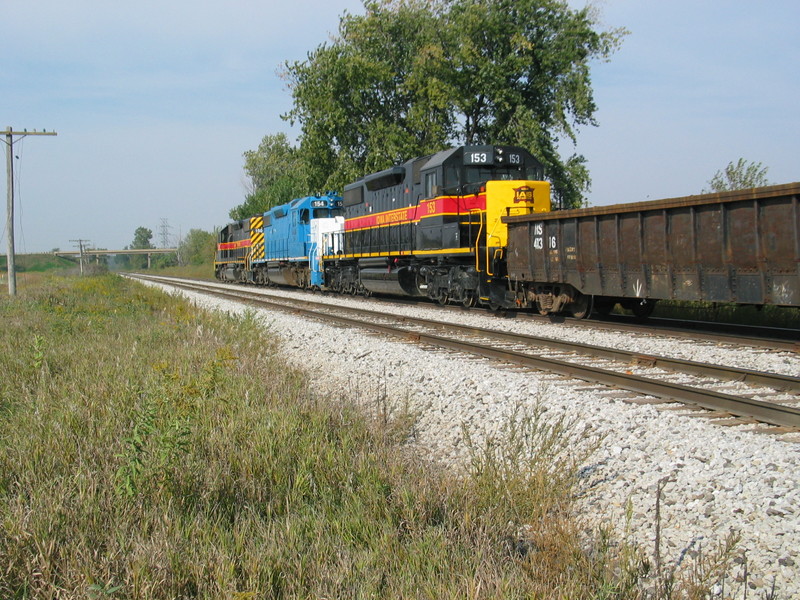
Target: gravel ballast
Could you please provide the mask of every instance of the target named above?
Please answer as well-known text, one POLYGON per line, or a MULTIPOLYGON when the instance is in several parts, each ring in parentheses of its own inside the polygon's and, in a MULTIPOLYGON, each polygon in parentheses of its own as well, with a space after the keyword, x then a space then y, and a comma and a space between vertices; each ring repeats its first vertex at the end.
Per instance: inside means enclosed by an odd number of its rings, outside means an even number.
MULTIPOLYGON (((660 492, 660 557, 663 565, 675 564, 699 553, 709 554, 732 533, 740 536, 733 578, 725 581, 725 598, 745 597, 743 574, 747 570, 748 597, 759 598, 774 585, 777 599, 800 598, 800 445, 793 439, 750 432, 751 426, 721 427, 701 418, 613 399, 615 394, 575 380, 500 365, 301 318, 281 312, 258 309, 257 314, 271 332, 281 337, 286 360, 306 371, 317 389, 328 394, 396 412, 407 410, 416 415, 415 442, 435 459, 458 469, 468 457, 463 428, 477 442, 500 432, 515 408, 545 407, 549 414, 567 415, 587 434, 601 438, 600 446, 581 471, 580 515, 589 526, 610 526, 619 538, 626 536, 655 560, 656 500, 660 492)), ((446 321, 465 321, 478 326, 577 341, 639 352, 799 376, 800 358, 795 354, 702 344, 684 340, 595 331, 535 321, 507 320, 477 312, 451 312, 432 307, 391 306, 393 312, 446 321)), ((237 303, 190 292, 181 292, 203 308, 234 313, 254 310, 237 303)), ((364 305, 362 300, 283 291, 279 294, 340 304, 364 305)))

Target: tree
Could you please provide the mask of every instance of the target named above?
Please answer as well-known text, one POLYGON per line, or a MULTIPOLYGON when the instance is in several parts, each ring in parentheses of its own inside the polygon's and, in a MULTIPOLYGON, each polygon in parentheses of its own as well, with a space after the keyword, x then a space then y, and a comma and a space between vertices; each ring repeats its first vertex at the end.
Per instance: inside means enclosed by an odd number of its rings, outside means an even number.
POLYGON ((768 168, 763 166, 762 163, 753 163, 741 158, 736 163, 730 162, 725 169, 718 171, 708 183, 710 187, 702 191, 705 193, 711 193, 744 189, 771 185, 766 176, 768 168))
POLYGON ((463 0, 453 4, 449 20, 452 25, 448 51, 453 96, 463 123, 463 140, 467 143, 491 143, 498 140, 511 140, 531 150, 542 161, 558 195, 565 206, 578 206, 589 188, 590 180, 584 157, 576 154, 562 161, 557 147, 563 138, 575 143, 577 125, 596 125, 593 114, 596 110, 590 78, 589 61, 594 58, 608 58, 621 41, 625 31, 596 32, 593 14, 588 8, 576 11, 570 10, 566 3, 553 0, 463 0))
POLYGON ((308 188, 301 161, 297 150, 290 145, 285 134, 280 133, 273 135, 265 135, 256 151, 249 150, 244 153, 245 162, 244 169, 249 179, 250 187, 244 203, 233 208, 229 213, 230 219, 239 220, 263 213, 271 207, 285 203, 296 197, 306 195, 308 188))
POLYGON ((161 253, 151 256, 151 264, 152 268, 157 269, 161 269, 169 267, 176 266, 178 263, 177 253, 161 253))
MULTIPOLYGON (((152 230, 144 227, 139 227, 135 230, 133 242, 129 247, 129 249, 147 249, 154 248, 150 240, 152 239, 153 235, 152 230)), ((147 265, 147 259, 145 255, 131 255, 129 262, 131 267, 141 269, 147 265)))
POLYGON ((139 227, 135 230, 134 239, 129 249, 147 249, 154 248, 151 242, 153 235, 152 230, 144 227, 139 227))
POLYGON ((213 262, 216 245, 216 234, 207 232, 199 229, 191 229, 179 245, 178 252, 181 257, 181 261, 185 264, 200 265, 213 262))
POLYGON ((443 48, 437 43, 438 13, 443 5, 437 0, 430 2, 421 0, 393 1, 365 2, 366 15, 345 15, 340 19, 339 37, 329 44, 323 44, 310 54, 307 60, 286 64, 285 76, 293 93, 294 107, 286 117, 292 123, 299 122, 302 128, 301 155, 307 167, 311 186, 318 189, 338 189, 368 172, 379 170, 412 157, 437 151, 446 147, 454 132, 448 101, 438 79, 426 78, 425 62, 439 59, 443 48))
POLYGON ((567 205, 579 205, 590 181, 583 157, 559 158, 558 145, 563 138, 575 142, 577 125, 594 125, 594 104, 588 62, 609 57, 621 40, 624 30, 599 32, 589 9, 574 11, 561 0, 367 0, 365 15, 345 15, 340 19, 339 36, 310 53, 307 60, 286 64, 285 76, 293 93, 294 108, 284 117, 302 127, 300 153, 308 169, 311 184, 323 189, 338 188, 366 173, 456 144, 515 143, 530 148, 544 162, 549 176, 567 205))

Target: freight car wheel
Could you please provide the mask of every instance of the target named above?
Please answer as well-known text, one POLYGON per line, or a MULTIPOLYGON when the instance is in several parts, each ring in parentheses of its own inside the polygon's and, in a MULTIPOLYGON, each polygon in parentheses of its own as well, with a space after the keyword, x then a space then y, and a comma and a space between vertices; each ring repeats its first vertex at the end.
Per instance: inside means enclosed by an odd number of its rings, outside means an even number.
POLYGON ((636 317, 640 319, 645 319, 649 317, 653 312, 655 304, 656 302, 644 299, 640 302, 637 302, 631 306, 631 310, 636 317))
POLYGON ((583 319, 592 313, 593 296, 589 295, 580 295, 580 297, 568 307, 573 317, 577 319, 583 319))

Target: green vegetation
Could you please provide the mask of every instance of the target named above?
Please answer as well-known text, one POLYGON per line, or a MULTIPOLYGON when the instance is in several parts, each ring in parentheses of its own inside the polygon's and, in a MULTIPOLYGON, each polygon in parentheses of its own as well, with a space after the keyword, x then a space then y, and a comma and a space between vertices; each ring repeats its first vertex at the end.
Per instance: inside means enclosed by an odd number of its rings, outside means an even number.
POLYGON ((266 212, 271 207, 286 203, 296 198, 310 194, 306 177, 302 174, 304 167, 297 150, 291 146, 285 134, 266 135, 256 151, 248 151, 244 153, 245 162, 244 169, 250 180, 251 190, 247 195, 244 203, 230 210, 229 215, 231 219, 240 220, 266 212))
MULTIPOLYGON (((144 227, 137 227, 134 233, 134 238, 132 243, 126 249, 148 249, 156 247, 151 242, 153 235, 152 230, 144 227)), ((129 269, 142 269, 146 267, 148 258, 144 255, 120 255, 118 258, 122 264, 127 264, 129 269)), ((163 261, 165 257, 157 257, 163 261)))
POLYGON ((710 188, 702 190, 706 193, 730 191, 771 185, 766 175, 767 175, 768 167, 763 166, 762 163, 752 163, 741 158, 736 163, 730 162, 725 169, 718 171, 708 183, 710 188))
POLYGON ((173 266, 160 269, 154 274, 168 276, 183 277, 197 279, 214 280, 214 268, 211 260, 207 260, 204 264, 190 264, 182 266, 173 266))
MULTIPOLYGON (((18 273, 27 272, 43 272, 57 270, 70 269, 76 267, 76 260, 43 253, 44 254, 17 254, 15 257, 15 264, 18 273)), ((5 255, 0 255, 0 271, 4 274, 7 270, 7 259, 5 255)))
POLYGON ((191 229, 181 241, 178 247, 178 253, 181 265, 205 265, 211 270, 216 248, 216 243, 217 237, 215 233, 204 231, 200 229, 191 229))
MULTIPOLYGON (((175 274, 186 272, 185 276, 192 276, 191 273, 204 269, 211 271, 216 247, 216 233, 204 231, 200 229, 191 229, 178 244, 177 252, 164 254, 159 253, 151 255, 151 268, 160 270, 179 269, 175 274)), ((126 271, 146 269, 147 261, 146 255, 130 255, 120 254, 113 257, 111 264, 112 270, 119 270, 126 271)), ((132 249, 146 249, 155 247, 150 241, 152 237, 152 230, 143 227, 139 227, 135 230, 133 243, 128 247, 132 249)))
MULTIPOLYGON (((320 397, 309 388, 304 375, 285 366, 274 343, 251 316, 208 315, 176 298, 110 274, 96 277, 43 279, 33 286, 22 286, 17 298, 0 297, 0 371, 0 595, 4 598, 491 598, 634 598, 647 565, 632 548, 601 535, 593 542, 580 534, 572 506, 576 468, 587 456, 576 449, 587 446, 570 422, 545 420, 540 413, 516 415, 499 438, 473 445, 470 473, 464 478, 441 472, 406 446, 410 416, 371 418, 335 398, 320 397)), ((683 587, 679 575, 669 581, 677 595, 683 587)))
POLYGON ((302 127, 298 148, 292 147, 283 134, 265 136, 257 151, 245 152, 245 168, 252 185, 245 203, 232 209, 231 218, 243 218, 311 191, 342 190, 345 183, 400 162, 460 144, 516 143, 529 149, 542 160, 560 202, 567 207, 580 206, 591 182, 583 156, 561 157, 558 149, 567 140, 575 144, 578 126, 594 125, 595 106, 590 73, 591 61, 609 59, 626 33, 623 29, 601 31, 594 9, 572 10, 565 1, 545 0, 365 0, 365 15, 342 14, 337 37, 310 51, 306 60, 285 63, 284 76, 292 93, 294 107, 284 118, 302 127))

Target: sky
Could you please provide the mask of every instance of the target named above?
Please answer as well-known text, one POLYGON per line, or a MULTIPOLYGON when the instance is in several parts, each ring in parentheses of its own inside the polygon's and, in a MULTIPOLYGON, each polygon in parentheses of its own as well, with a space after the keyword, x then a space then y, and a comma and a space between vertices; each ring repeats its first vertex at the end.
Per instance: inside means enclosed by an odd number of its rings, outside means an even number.
MULTIPOLYGON (((166 232, 170 246, 191 229, 212 230, 227 223, 229 210, 242 202, 247 191, 242 153, 256 148, 264 135, 284 132, 294 140, 300 131, 279 117, 291 109, 291 95, 279 73, 285 61, 300 60, 336 32, 342 12, 363 13, 361 0, 169 0, 144 0, 134 3, 83 0, 0 0, 0 15, 5 26, 0 50, 0 129, 57 131, 57 137, 29 136, 14 143, 16 253, 77 249, 77 238, 96 248, 120 249, 132 242, 137 226, 150 228, 159 247, 166 232)), ((716 172, 740 158, 764 164, 770 183, 800 182, 800 38, 796 34, 800 5, 796 0, 595 0, 602 28, 624 27, 630 32, 610 61, 592 63, 597 126, 580 127, 576 144, 562 143, 562 155, 585 155, 593 182, 588 198, 591 206, 699 194, 716 172)), ((6 252, 6 219, 3 215, 0 255, 6 252)), ((569 0, 572 7, 584 7, 586 0, 569 0)))

